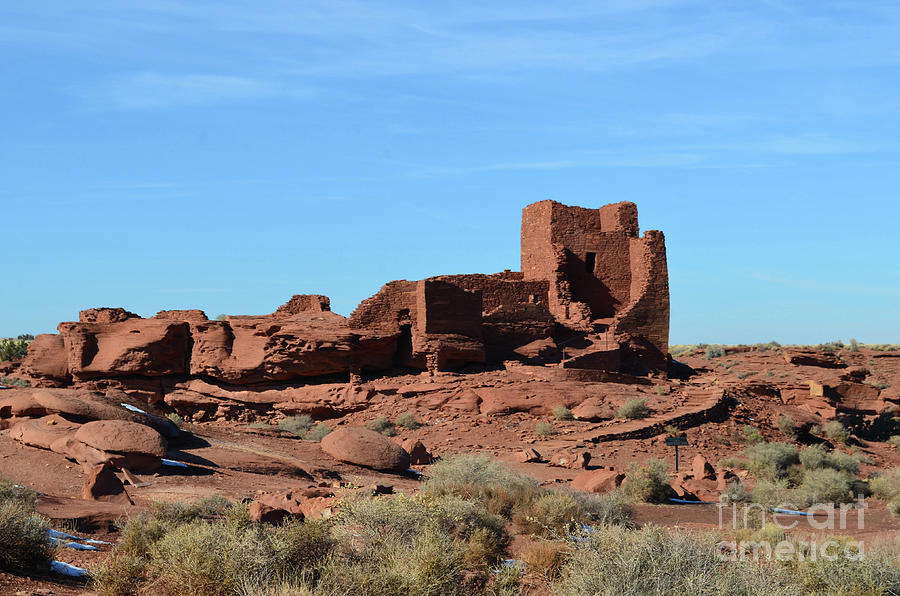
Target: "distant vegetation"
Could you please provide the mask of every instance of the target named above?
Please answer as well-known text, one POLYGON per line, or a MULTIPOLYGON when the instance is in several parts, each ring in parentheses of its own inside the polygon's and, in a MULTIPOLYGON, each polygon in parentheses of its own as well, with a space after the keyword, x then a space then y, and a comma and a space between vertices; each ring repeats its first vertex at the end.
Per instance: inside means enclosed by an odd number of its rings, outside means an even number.
POLYGON ((16 360, 24 357, 27 353, 28 347, 33 337, 29 335, 20 335, 17 339, 8 338, 0 339, 0 361, 16 360))
POLYGON ((846 344, 840 340, 836 340, 819 344, 780 344, 774 341, 766 343, 725 345, 721 344, 674 344, 669 346, 669 352, 676 358, 694 354, 703 356, 707 359, 723 358, 730 353, 746 351, 764 352, 769 351, 776 351, 786 348, 816 349, 827 352, 838 352, 845 350, 852 352, 857 352, 862 349, 866 349, 874 351, 900 351, 900 344, 864 344, 853 338, 846 344))

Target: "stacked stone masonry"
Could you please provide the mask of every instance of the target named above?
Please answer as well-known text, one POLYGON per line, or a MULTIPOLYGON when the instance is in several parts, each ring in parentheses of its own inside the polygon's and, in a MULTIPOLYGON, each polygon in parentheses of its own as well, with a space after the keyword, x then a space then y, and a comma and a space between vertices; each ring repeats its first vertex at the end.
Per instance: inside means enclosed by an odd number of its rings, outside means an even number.
POLYGON ((223 321, 211 321, 199 310, 164 311, 146 319, 117 307, 82 310, 78 322, 61 322, 57 333, 37 336, 21 368, 38 386, 99 385, 113 380, 128 387, 197 380, 227 385, 312 382, 373 376, 400 369, 440 370, 493 366, 512 360, 563 368, 581 368, 634 374, 665 373, 668 344, 669 298, 664 234, 652 230, 639 237, 636 205, 626 202, 590 209, 541 200, 523 209, 520 270, 494 274, 446 275, 415 281, 398 280, 388 283, 346 318, 330 311, 330 299, 321 295, 296 295, 270 315, 228 317, 223 321))

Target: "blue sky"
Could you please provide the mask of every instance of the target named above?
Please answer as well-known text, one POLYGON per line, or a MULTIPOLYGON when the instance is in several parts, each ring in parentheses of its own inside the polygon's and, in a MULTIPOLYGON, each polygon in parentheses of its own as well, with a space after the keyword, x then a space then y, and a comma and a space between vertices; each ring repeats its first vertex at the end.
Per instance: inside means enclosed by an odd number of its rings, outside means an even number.
POLYGON ((866 342, 900 342, 900 269, 898 263, 900 159, 900 5, 895 2, 610 0, 605 2, 447 2, 93 0, 37 3, 0 0, 0 213, 5 241, 0 296, 0 336, 51 331, 85 307, 122 306, 145 316, 167 308, 203 308, 209 315, 270 313, 294 293, 327 293, 336 312, 347 314, 387 280, 518 268, 520 212, 526 204, 547 198, 588 207, 626 199, 638 203, 643 228, 665 230, 669 253, 673 343, 778 341, 791 344, 855 337, 866 342))

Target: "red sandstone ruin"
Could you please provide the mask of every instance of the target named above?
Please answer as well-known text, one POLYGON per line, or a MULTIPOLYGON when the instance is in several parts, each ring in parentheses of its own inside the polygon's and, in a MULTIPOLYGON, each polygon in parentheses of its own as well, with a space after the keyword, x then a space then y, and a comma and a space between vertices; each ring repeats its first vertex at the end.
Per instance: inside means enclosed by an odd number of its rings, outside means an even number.
POLYGON ((309 382, 342 376, 356 382, 364 374, 374 376, 387 371, 408 368, 437 372, 474 365, 494 365, 510 360, 569 369, 584 369, 633 374, 665 373, 668 346, 669 300, 665 245, 662 231, 649 231, 639 237, 637 207, 626 201, 594 209, 572 207, 548 200, 529 205, 523 210, 520 272, 439 276, 416 281, 392 281, 361 305, 347 318, 331 312, 327 296, 297 295, 271 315, 229 317, 224 321, 211 321, 199 310, 163 311, 148 320, 121 309, 103 308, 81 311, 79 322, 61 322, 58 334, 39 335, 31 345, 21 371, 42 386, 143 387, 192 380, 232 385, 309 382))

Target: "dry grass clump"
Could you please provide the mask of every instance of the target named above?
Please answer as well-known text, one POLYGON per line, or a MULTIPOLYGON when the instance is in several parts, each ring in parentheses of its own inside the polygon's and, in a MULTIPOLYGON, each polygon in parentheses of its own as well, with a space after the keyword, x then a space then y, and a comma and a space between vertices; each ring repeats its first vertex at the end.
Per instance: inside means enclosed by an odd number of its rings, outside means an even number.
POLYGON ((414 414, 410 412, 408 412, 401 415, 397 418, 395 423, 396 425, 410 430, 414 430, 420 428, 422 425, 416 418, 414 414))
POLYGON ((555 406, 552 411, 552 415, 558 420, 571 420, 575 418, 571 410, 567 407, 563 405, 555 406))
POLYGON ((56 550, 48 535, 49 527, 47 520, 33 511, 37 497, 32 491, 16 485, 0 476, 0 569, 19 571, 39 570, 45 568, 56 550))
POLYGON ((665 461, 657 459, 649 459, 643 465, 633 462, 629 467, 623 487, 624 495, 637 502, 656 503, 666 502, 668 498, 676 496, 669 483, 668 472, 668 466, 665 461))
POLYGON ((556 593, 572 596, 594 596, 598 595, 633 596, 652 594, 721 594, 738 595, 761 594, 798 594, 795 590, 786 587, 784 577, 778 570, 765 565, 745 564, 738 562, 723 564, 717 555, 717 537, 710 535, 696 535, 649 525, 636 531, 614 526, 599 527, 581 543, 562 568, 559 581, 554 585, 556 593))
POLYGON ((394 423, 384 416, 380 416, 366 423, 365 427, 370 430, 377 432, 386 436, 392 437, 398 434, 394 423))
POLYGON ((552 436, 558 434, 557 430, 550 422, 544 421, 540 421, 535 426, 535 433, 541 436, 552 436))
POLYGON ((279 423, 279 429, 292 433, 304 440, 319 442, 325 436, 331 432, 331 427, 326 424, 321 422, 317 423, 308 415, 300 415, 286 418, 279 423))
POLYGON ((850 433, 842 423, 836 420, 832 420, 822 425, 822 431, 828 438, 838 442, 846 444, 850 438, 850 433))
POLYGON ((642 398, 640 399, 632 399, 628 400, 618 409, 617 414, 618 418, 631 419, 639 419, 646 418, 650 413, 650 411, 646 404, 646 400, 642 398))
POLYGON ((782 434, 791 439, 795 439, 798 433, 798 430, 793 418, 787 415, 780 415, 776 420, 776 426, 782 434))

